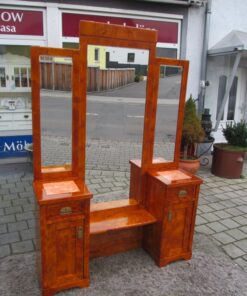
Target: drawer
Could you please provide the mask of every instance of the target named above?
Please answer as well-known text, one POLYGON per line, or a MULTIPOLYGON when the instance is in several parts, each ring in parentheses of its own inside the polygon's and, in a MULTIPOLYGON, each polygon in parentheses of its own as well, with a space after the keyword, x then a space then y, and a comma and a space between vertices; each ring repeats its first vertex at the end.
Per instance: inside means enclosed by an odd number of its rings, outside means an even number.
POLYGON ((167 194, 167 196, 168 200, 176 202, 184 201, 194 199, 195 197, 196 187, 194 186, 183 186, 179 187, 173 188, 168 189, 167 194))
POLYGON ((12 120, 13 116, 13 114, 11 113, 0 113, 0 122, 3 121, 7 121, 12 120))
POLYGON ((22 112, 20 113, 15 113, 13 117, 13 120, 31 120, 32 118, 31 112, 22 112))
POLYGON ((47 218, 50 219, 48 218, 66 217, 77 214, 83 214, 84 207, 82 202, 67 202, 65 203, 57 204, 55 205, 47 206, 46 213, 47 218))

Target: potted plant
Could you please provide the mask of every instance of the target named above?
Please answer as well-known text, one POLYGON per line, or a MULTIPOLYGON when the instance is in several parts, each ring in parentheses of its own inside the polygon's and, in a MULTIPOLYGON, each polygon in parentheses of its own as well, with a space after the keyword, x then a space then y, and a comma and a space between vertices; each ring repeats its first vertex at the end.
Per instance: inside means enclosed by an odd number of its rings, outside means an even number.
POLYGON ((211 170, 213 174, 220 177, 229 178, 240 178, 242 171, 244 160, 245 153, 247 150, 247 123, 244 121, 237 122, 239 123, 233 122, 227 123, 225 128, 223 128, 223 133, 227 142, 228 143, 222 143, 214 144, 213 157, 212 164, 212 168, 211 170))
POLYGON ((190 172, 194 174, 199 168, 200 164, 198 157, 196 155, 196 149, 197 143, 201 142, 204 139, 205 135, 204 131, 201 125, 201 121, 196 112, 196 106, 195 101, 192 97, 192 95, 190 95, 189 99, 186 101, 185 106, 183 126, 182 132, 181 147, 180 159, 179 163, 179 167, 190 172))

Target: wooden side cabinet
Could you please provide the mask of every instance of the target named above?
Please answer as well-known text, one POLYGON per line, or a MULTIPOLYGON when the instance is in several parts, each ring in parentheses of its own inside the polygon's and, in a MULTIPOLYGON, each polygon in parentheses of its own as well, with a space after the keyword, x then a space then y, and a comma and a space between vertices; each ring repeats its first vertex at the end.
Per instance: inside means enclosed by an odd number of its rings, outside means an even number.
POLYGON ((84 234, 83 217, 78 217, 75 219, 66 219, 63 221, 57 222, 55 221, 48 224, 46 228, 46 251, 45 249, 46 257, 46 271, 47 269, 46 277, 48 286, 64 286, 72 282, 80 281, 84 277, 83 268, 83 238, 84 234))
MULTIPOLYGON (((40 283, 43 296, 51 296, 58 292, 69 288, 78 287, 85 287, 89 286, 89 227, 90 203, 91 193, 86 190, 83 192, 79 191, 73 194, 69 193, 61 194, 59 199, 57 194, 49 196, 45 194, 41 195, 39 189, 43 185, 39 183, 35 186, 39 209, 38 213, 39 217, 38 222, 39 227, 38 232, 40 236, 40 251, 38 255, 38 266, 40 273, 40 283)), ((81 185, 77 183, 79 189, 81 189, 81 185)))
MULTIPOLYGON (((190 259, 192 255, 192 246, 196 214, 198 199, 199 187, 202 182, 201 179, 183 172, 188 178, 182 180, 171 182, 171 180, 164 178, 157 172, 148 175, 147 198, 147 210, 157 218, 158 222, 155 224, 148 227, 144 237, 144 246, 159 266, 164 266, 171 262, 181 259, 190 259)), ((180 175, 179 170, 176 176, 180 175)), ((164 173, 168 174, 169 170, 164 173)))

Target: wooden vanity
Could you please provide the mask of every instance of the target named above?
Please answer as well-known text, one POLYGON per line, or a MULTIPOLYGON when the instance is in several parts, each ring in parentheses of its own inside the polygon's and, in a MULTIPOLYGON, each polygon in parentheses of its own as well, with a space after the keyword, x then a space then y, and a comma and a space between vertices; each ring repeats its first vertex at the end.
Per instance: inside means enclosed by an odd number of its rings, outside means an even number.
POLYGON ((138 248, 144 248, 160 267, 180 259, 190 259, 192 255, 192 246, 196 213, 200 185, 202 180, 186 172, 180 170, 178 166, 188 70, 188 61, 176 60, 156 57, 157 32, 153 30, 135 28, 91 22, 81 21, 80 26, 80 50, 35 47, 31 49, 32 73, 34 172, 34 180, 33 184, 38 206, 38 231, 40 239, 40 252, 37 259, 37 263, 42 292, 42 296, 50 296, 62 290, 74 287, 86 287, 90 284, 89 277, 89 262, 90 258, 110 255, 138 248), (92 203, 93 194, 89 191, 85 183, 86 116, 87 51, 90 44, 102 46, 116 46, 149 50, 149 56, 142 153, 142 158, 138 160, 130 160, 130 180, 129 199, 117 200, 108 202, 92 203), (41 79, 40 56, 69 57, 72 61, 72 160, 70 165, 65 164, 45 166, 42 163, 41 147, 40 84, 41 79), (154 157, 154 145, 158 91, 160 69, 161 65, 181 67, 181 90, 179 96, 178 116, 173 161, 154 157))

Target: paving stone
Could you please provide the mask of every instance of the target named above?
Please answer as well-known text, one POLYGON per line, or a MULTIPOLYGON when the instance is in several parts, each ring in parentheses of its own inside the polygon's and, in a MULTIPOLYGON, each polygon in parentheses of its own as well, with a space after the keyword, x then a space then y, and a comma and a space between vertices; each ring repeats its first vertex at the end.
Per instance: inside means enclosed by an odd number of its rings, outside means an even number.
POLYGON ((13 207, 14 206, 20 205, 29 204, 29 200, 26 198, 20 198, 16 200, 12 200, 13 207))
POLYGON ((225 225, 228 229, 238 228, 240 225, 234 221, 230 218, 226 219, 224 219, 220 220, 221 223, 225 225))
POLYGON ((33 196, 33 193, 31 192, 20 192, 19 195, 21 198, 28 198, 33 196))
MULTIPOLYGON (((7 224, 1 224, 0 227, 0 234, 6 233, 7 231, 7 224)), ((0 239, 1 241, 1 236, 0 239)))
POLYGON ((34 219, 35 217, 34 213, 31 211, 27 212, 21 213, 16 214, 16 218, 18 222, 19 221, 30 219, 34 219))
POLYGON ((238 217, 231 218, 238 223, 243 226, 247 225, 247 218, 246 218, 242 216, 238 216, 238 217))
POLYGON ((247 205, 243 205, 236 208, 239 209, 241 211, 245 213, 247 213, 247 205))
POLYGON ((214 214, 215 214, 222 219, 230 218, 232 216, 230 214, 222 210, 218 211, 215 211, 214 214))
POLYGON ((113 184, 111 183, 103 183, 100 185, 104 188, 109 188, 113 187, 113 184))
POLYGON ((21 239, 23 240, 27 240, 36 238, 37 236, 36 230, 33 228, 29 229, 27 229, 20 231, 21 239))
POLYGON ((24 211, 24 212, 33 211, 37 210, 37 208, 36 204, 32 203, 33 204, 26 204, 22 206, 22 207, 24 211))
POLYGON ((23 230, 28 228, 27 222, 25 221, 21 221, 13 223, 8 223, 8 228, 9 232, 11 232, 23 230))
POLYGON ((216 233, 210 228, 206 225, 198 225, 200 226, 196 226, 195 229, 197 232, 209 235, 216 233))
POLYGON ((235 242, 235 246, 236 245, 240 248, 245 252, 247 253, 247 239, 246 239, 239 241, 235 242))
POLYGON ((0 216, 3 216, 4 214, 4 209, 2 207, 0 210, 0 216))
POLYGON ((208 221, 200 216, 198 214, 196 217, 196 225, 200 225, 208 223, 208 221))
POLYGON ((215 210, 217 210, 215 211, 221 210, 225 208, 226 207, 219 203, 210 203, 209 206, 215 210))
POLYGON ((98 184, 95 184, 91 185, 91 184, 87 187, 89 187, 89 189, 93 191, 94 190, 96 190, 102 187, 98 184))
POLYGON ((99 193, 102 193, 111 192, 111 189, 109 188, 101 188, 97 189, 98 194, 99 193))
POLYGON ((36 223, 37 225, 36 219, 28 219, 27 221, 29 229, 30 228, 36 228, 36 223))
POLYGON ((245 238, 247 238, 247 234, 242 231, 238 229, 232 229, 225 232, 230 235, 237 240, 241 240, 245 238))
POLYGON ((0 208, 12 207, 11 206, 11 201, 9 200, 5 200, 7 201, 1 201, 0 204, 0 208))
POLYGON ((14 187, 12 183, 11 184, 7 183, 8 184, 2 184, 1 186, 1 190, 4 189, 9 189, 14 187))
POLYGON ((217 232, 221 232, 227 230, 227 228, 225 226, 218 222, 211 222, 213 223, 208 223, 207 226, 209 227, 217 233, 217 232))
POLYGON ((0 188, 0 193, 4 196, 9 194, 9 189, 5 188, 0 188))
POLYGON ((92 184, 98 184, 103 182, 105 181, 101 178, 102 179, 92 179, 90 180, 92 184))
POLYGON ((235 241, 235 239, 223 232, 219 233, 213 234, 213 237, 217 239, 217 240, 223 244, 227 244, 231 243, 235 241))
POLYGON ((207 205, 200 205, 199 207, 202 212, 205 213, 212 212, 215 210, 213 209, 207 205))
POLYGON ((244 232, 247 233, 247 226, 242 226, 244 227, 240 227, 239 229, 244 232))
POLYGON ((0 246, 0 258, 2 258, 11 254, 11 251, 9 245, 3 245, 5 246, 0 246))
POLYGON ((238 205, 235 203, 234 203, 232 199, 230 200, 221 201, 220 203, 226 207, 224 208, 228 208, 235 207, 238 205))
POLYGON ((228 208, 230 209, 226 209, 225 211, 233 216, 238 216, 243 214, 243 212, 236 208, 228 208))
POLYGON ((21 206, 15 206, 13 207, 5 208, 5 211, 6 215, 11 214, 13 214, 23 212, 21 206))
POLYGON ((232 244, 230 244, 223 246, 222 247, 229 256, 233 259, 237 258, 238 257, 242 256, 246 253, 244 251, 239 248, 235 245, 231 243, 232 244))
POLYGON ((10 214, 12 215, 8 215, 0 216, 0 224, 11 223, 9 222, 14 222, 16 221, 15 216, 14 214, 10 214))
POLYGON ((20 240, 18 232, 14 232, 10 233, 2 234, 0 237, 0 245, 4 245, 10 243, 16 242, 20 240))
POLYGON ((11 246, 12 250, 14 254, 30 252, 30 251, 34 251, 34 247, 32 241, 33 240, 26 240, 28 241, 23 241, 15 243, 12 243, 11 246))
POLYGON ((246 271, 247 273, 247 261, 246 261, 242 258, 241 257, 234 260, 235 264, 236 263, 244 269, 244 271, 246 271))
POLYGON ((219 220, 220 218, 213 213, 203 213, 205 214, 201 214, 201 217, 205 218, 207 221, 212 222, 219 220))

